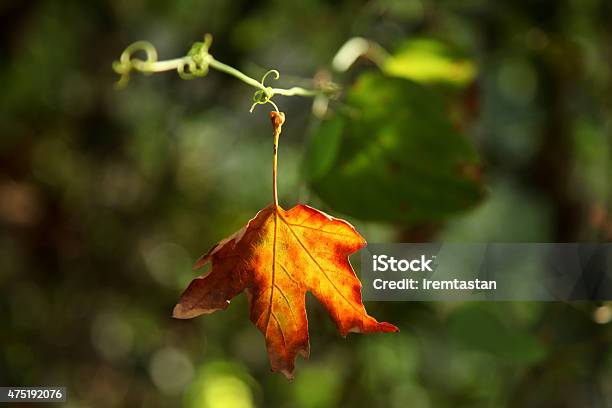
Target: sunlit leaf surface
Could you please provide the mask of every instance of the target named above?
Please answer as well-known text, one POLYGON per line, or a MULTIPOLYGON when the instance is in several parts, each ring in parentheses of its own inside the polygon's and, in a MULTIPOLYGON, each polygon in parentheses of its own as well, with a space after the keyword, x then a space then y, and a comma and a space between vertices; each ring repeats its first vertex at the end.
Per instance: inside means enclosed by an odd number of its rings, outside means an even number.
POLYGON ((251 320, 264 334, 273 371, 280 371, 291 379, 293 375, 294 365, 297 354, 308 357, 309 353, 308 325, 305 306, 305 295, 308 290, 324 305, 335 323, 341 335, 346 336, 350 332, 391 332, 399 330, 389 323, 380 323, 367 314, 361 300, 361 285, 348 260, 348 256, 365 245, 365 241, 350 224, 305 205, 299 205, 288 211, 272 206, 263 209, 241 230, 217 244, 195 264, 198 268, 212 261, 212 270, 207 274, 193 280, 174 309, 174 318, 189 318, 225 309, 233 297, 245 290, 249 299, 251 320))

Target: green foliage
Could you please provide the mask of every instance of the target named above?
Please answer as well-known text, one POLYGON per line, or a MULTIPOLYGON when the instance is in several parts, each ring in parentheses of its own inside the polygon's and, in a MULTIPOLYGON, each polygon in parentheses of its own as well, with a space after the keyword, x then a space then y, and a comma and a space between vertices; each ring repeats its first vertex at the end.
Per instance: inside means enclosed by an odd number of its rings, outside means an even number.
POLYGON ((185 394, 185 406, 189 408, 215 408, 219 407, 234 408, 251 408, 255 406, 251 389, 252 381, 243 371, 239 366, 222 362, 211 362, 201 368, 185 394))
POLYGON ((467 58, 464 54, 444 43, 430 38, 415 38, 405 41, 399 46, 397 52, 386 59, 382 68, 384 72, 391 76, 410 79, 424 83, 440 83, 458 86, 465 86, 473 81, 477 73, 477 67, 474 61, 467 58))
POLYGON ((381 74, 367 73, 361 75, 346 97, 347 107, 322 123, 313 135, 305 161, 305 173, 313 190, 333 209, 359 219, 408 223, 414 221, 442 219, 469 209, 479 202, 483 195, 482 186, 478 179, 479 159, 473 146, 467 138, 455 130, 448 117, 443 99, 432 89, 408 80, 388 77, 381 74))
POLYGON ((294 388, 295 400, 300 407, 309 408, 323 408, 338 405, 340 398, 340 392, 341 378, 336 371, 332 370, 325 366, 306 366, 296 379, 294 388))
POLYGON ((512 329, 498 316, 484 307, 473 305, 467 305, 460 308, 454 312, 450 319, 450 332, 457 343, 465 349, 489 353, 507 360, 524 364, 532 364, 542 360, 546 356, 546 351, 542 343, 534 336, 528 332, 512 329))

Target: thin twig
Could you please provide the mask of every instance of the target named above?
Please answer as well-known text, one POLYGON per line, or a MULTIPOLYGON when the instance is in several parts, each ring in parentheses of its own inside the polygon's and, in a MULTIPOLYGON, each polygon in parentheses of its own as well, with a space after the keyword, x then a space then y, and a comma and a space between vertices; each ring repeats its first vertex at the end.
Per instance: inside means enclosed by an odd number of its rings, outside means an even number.
POLYGON ((268 70, 259 81, 228 65, 217 60, 208 52, 212 42, 211 35, 206 35, 204 41, 194 43, 187 55, 180 58, 158 61, 156 48, 150 43, 145 41, 138 41, 128 46, 122 54, 119 60, 113 63, 113 69, 121 76, 117 84, 120 88, 127 85, 131 71, 136 71, 148 74, 176 70, 183 79, 191 79, 205 76, 210 68, 220 71, 232 76, 246 84, 258 89, 253 96, 252 111, 256 105, 269 103, 273 105, 276 111, 279 112, 278 107, 272 100, 275 95, 312 97, 320 95, 327 95, 336 93, 339 89, 335 86, 330 86, 325 89, 308 89, 295 86, 287 89, 270 87, 264 84, 268 76, 273 75, 276 80, 281 75, 275 70, 268 70), (146 56, 146 61, 132 56, 137 52, 144 52, 146 56))

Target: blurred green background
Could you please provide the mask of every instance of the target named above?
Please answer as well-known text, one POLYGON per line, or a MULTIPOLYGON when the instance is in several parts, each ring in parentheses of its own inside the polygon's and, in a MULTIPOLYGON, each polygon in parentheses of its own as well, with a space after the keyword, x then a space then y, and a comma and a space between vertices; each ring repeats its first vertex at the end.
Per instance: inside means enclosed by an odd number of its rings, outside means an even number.
POLYGON ((370 243, 445 240, 483 242, 561 242, 611 240, 612 234, 610 159, 612 143, 612 2, 604 0, 539 1, 429 0, 313 1, 199 1, 121 0, 101 1, 3 0, 0 11, 0 385, 66 385, 69 390, 67 407, 465 407, 612 407, 612 305, 604 303, 367 303, 371 315, 400 326, 401 334, 339 337, 322 307, 308 298, 312 353, 309 361, 299 360, 294 382, 270 372, 262 336, 249 321, 246 299, 240 295, 227 311, 189 321, 173 321, 170 310, 194 274, 190 264, 213 244, 236 230, 270 201, 271 130, 265 106, 248 113, 254 89, 218 71, 193 81, 181 81, 174 72, 146 76, 134 74, 126 90, 114 91, 111 64, 129 43, 144 38, 156 45, 162 59, 182 56, 206 31, 214 34, 213 56, 258 78, 270 67, 282 72, 275 86, 314 86, 313 78, 330 78, 344 89, 337 100, 312 99, 280 96, 274 99, 287 114, 280 147, 280 199, 286 209, 301 201, 351 221, 370 243), (384 58, 360 58, 346 72, 333 72, 332 60, 344 43, 354 36, 367 37, 392 55, 384 58))

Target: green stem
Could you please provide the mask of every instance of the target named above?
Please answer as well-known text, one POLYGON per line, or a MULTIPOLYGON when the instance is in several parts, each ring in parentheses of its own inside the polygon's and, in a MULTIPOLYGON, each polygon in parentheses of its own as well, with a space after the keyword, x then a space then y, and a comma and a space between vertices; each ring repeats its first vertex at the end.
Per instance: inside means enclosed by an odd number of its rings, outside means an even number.
POLYGON ((144 41, 139 41, 128 46, 122 54, 120 60, 113 63, 113 68, 121 77, 117 85, 121 87, 125 86, 129 79, 129 75, 132 70, 148 74, 176 70, 183 79, 191 79, 195 77, 205 76, 210 68, 220 71, 232 76, 246 84, 257 89, 253 97, 253 104, 251 111, 258 104, 271 103, 278 113, 278 108, 272 99, 275 95, 313 97, 319 95, 333 94, 339 90, 332 84, 326 89, 307 89, 300 87, 293 87, 286 89, 266 86, 264 82, 269 74, 274 74, 276 80, 280 74, 275 70, 268 71, 260 81, 250 77, 237 69, 215 59, 208 51, 212 41, 211 37, 207 35, 204 42, 196 42, 186 56, 169 60, 158 61, 156 51, 152 44, 144 41), (145 51, 147 59, 132 58, 132 54, 139 51, 145 51))
POLYGON ((137 64, 141 61, 135 60, 132 61, 133 66, 136 70, 148 73, 162 72, 167 71, 175 70, 179 67, 177 66, 187 63, 187 59, 190 57, 183 57, 170 60, 151 62, 142 61, 142 69, 137 69, 137 64))
POLYGON ((235 77, 248 85, 252 86, 256 88, 264 90, 266 88, 263 84, 256 80, 243 73, 237 69, 223 63, 215 59, 209 54, 209 66, 217 70, 225 73, 235 77))
POLYGON ((273 93, 286 96, 304 96, 306 97, 315 96, 323 92, 315 90, 310 90, 299 87, 293 87, 288 89, 272 88, 273 93))

